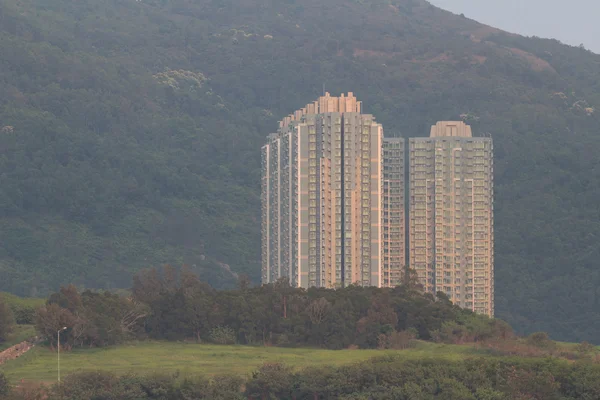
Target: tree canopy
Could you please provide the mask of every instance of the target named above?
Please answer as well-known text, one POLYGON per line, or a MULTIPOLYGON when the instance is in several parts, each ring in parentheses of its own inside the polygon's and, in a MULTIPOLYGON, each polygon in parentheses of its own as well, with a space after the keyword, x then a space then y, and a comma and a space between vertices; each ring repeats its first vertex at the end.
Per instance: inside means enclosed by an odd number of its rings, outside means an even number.
POLYGON ((110 292, 98 293, 87 290, 80 293, 72 284, 49 296, 45 306, 37 310, 36 329, 54 347, 57 339, 55 332, 65 325, 68 329, 61 335, 61 347, 68 349, 75 347, 98 347, 117 344, 133 339, 192 340, 222 344, 233 344, 342 349, 350 347, 404 349, 412 346, 415 339, 453 343, 470 343, 513 338, 512 329, 505 322, 480 315, 453 305, 442 292, 436 297, 403 286, 392 289, 366 288, 354 286, 338 290, 313 288, 308 290, 291 287, 285 279, 272 284, 250 288, 244 285, 232 290, 216 290, 198 278, 188 266, 180 270, 166 265, 162 270, 150 269, 137 272, 129 297, 110 292))

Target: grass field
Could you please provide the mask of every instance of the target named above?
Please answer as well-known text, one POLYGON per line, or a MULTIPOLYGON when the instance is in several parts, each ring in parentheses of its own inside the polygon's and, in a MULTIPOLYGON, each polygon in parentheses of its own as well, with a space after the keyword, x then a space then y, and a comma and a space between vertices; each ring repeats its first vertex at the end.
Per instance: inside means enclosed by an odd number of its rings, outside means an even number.
POLYGON ((30 298, 32 297, 25 298, 21 297, 5 292, 0 292, 0 299, 4 301, 10 305, 14 304, 22 306, 32 307, 35 308, 40 307, 44 305, 47 299, 41 298, 30 298))
MULTIPOLYGON (((322 365, 337 365, 353 363, 388 354, 401 354, 408 359, 434 357, 438 358, 459 359, 478 354, 476 349, 468 346, 452 346, 427 343, 419 343, 415 348, 401 351, 373 350, 342 350, 338 351, 314 349, 293 349, 270 347, 224 346, 200 344, 165 342, 141 342, 139 343, 100 349, 79 349, 68 352, 61 353, 61 376, 77 371, 94 370, 106 370, 121 374, 129 372, 144 374, 155 372, 168 373, 179 372, 182 376, 199 375, 213 375, 226 373, 249 374, 265 362, 281 362, 297 368, 322 365)), ((9 362, 0 368, 13 382, 18 380, 51 382, 57 378, 57 354, 44 347, 37 347, 18 359, 9 362)))

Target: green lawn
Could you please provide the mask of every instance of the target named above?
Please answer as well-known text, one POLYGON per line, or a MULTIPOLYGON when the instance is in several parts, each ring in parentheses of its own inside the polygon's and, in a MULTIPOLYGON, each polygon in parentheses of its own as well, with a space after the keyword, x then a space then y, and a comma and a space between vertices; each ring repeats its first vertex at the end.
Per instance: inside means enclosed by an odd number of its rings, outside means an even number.
POLYGON ((28 298, 21 297, 5 292, 0 292, 0 299, 4 301, 10 305, 14 305, 12 304, 19 305, 25 307, 30 307, 35 308, 40 307, 44 305, 47 299, 42 298, 38 298, 26 297, 28 298))
MULTIPOLYGON (((452 346, 427 343, 419 343, 416 348, 402 351, 374 350, 342 350, 338 351, 314 349, 293 349, 270 347, 228 346, 165 342, 142 342, 138 343, 100 349, 79 349, 68 352, 61 353, 61 375, 66 375, 71 372, 98 369, 112 371, 120 374, 130 372, 145 374, 154 372, 173 373, 178 371, 185 376, 197 374, 211 375, 227 373, 248 374, 265 362, 282 362, 297 368, 318 365, 336 365, 359 362, 375 357, 390 354, 402 354, 408 359, 432 357, 454 359, 458 359, 478 354, 474 348, 466 346, 452 346)), ((44 347, 37 347, 19 359, 8 362, 0 368, 11 380, 46 381, 50 382, 56 379, 57 369, 56 353, 44 347)))

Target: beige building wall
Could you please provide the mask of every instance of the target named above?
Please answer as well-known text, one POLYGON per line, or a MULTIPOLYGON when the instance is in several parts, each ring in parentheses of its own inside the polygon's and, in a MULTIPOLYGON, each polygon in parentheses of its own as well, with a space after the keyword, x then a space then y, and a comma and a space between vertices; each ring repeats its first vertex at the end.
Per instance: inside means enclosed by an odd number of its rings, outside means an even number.
POLYGON ((362 104, 351 94, 332 97, 328 93, 280 121, 279 133, 270 135, 262 153, 262 233, 263 283, 273 282, 280 277, 289 276, 294 285, 302 287, 339 287, 354 283, 369 286, 381 286, 383 244, 382 239, 383 147, 383 129, 372 117, 361 113, 362 104))
POLYGON ((406 205, 408 205, 408 234, 409 266, 415 269, 427 292, 445 292, 455 304, 492 317, 494 312, 493 145, 491 138, 473 138, 470 127, 462 122, 444 121, 432 126, 429 138, 410 138, 406 154, 402 138, 384 138, 382 127, 371 116, 361 113, 361 103, 351 94, 333 97, 328 94, 282 120, 278 132, 269 136, 261 151, 262 165, 261 195, 262 203, 262 279, 265 284, 288 275, 293 285, 307 288, 313 286, 335 288, 350 284, 393 287, 401 283, 406 263, 406 205), (405 161, 408 161, 408 199, 405 198, 405 161))
POLYGON ((404 155, 405 149, 405 142, 403 138, 385 138, 383 144, 383 219, 382 223, 383 237, 383 256, 382 287, 395 287, 402 283, 406 262, 405 205, 405 159, 404 155))
POLYGON ((482 314, 494 316, 493 262, 493 143, 490 137, 472 137, 471 128, 462 122, 439 122, 432 127, 429 138, 410 138, 409 143, 409 239, 410 267, 416 270, 419 278, 426 291, 434 293, 440 291, 446 293, 454 303, 482 314))
POLYGON ((271 278, 270 249, 270 212, 269 189, 269 181, 271 170, 269 163, 270 142, 261 148, 261 231, 261 257, 262 261, 261 276, 261 282, 270 282, 271 278))

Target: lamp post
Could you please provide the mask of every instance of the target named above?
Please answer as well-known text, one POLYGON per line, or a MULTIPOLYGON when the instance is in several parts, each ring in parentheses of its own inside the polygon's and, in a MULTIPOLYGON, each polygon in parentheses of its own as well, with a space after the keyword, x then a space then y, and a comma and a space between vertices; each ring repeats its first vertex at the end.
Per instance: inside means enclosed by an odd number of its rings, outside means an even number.
POLYGON ((63 328, 57 331, 57 358, 58 380, 58 384, 60 384, 60 333, 65 330, 67 329, 67 327, 63 327, 63 328))

